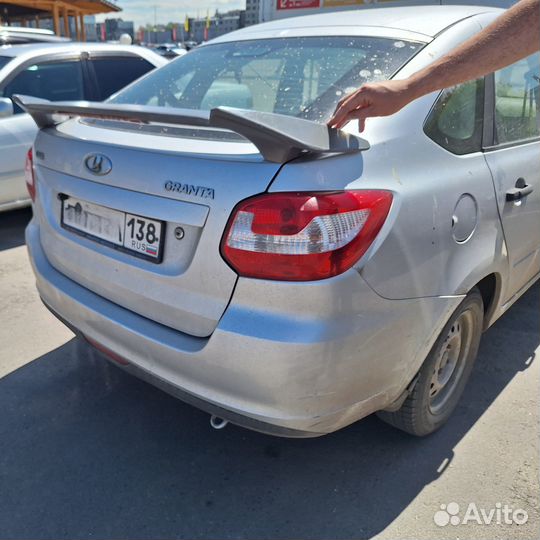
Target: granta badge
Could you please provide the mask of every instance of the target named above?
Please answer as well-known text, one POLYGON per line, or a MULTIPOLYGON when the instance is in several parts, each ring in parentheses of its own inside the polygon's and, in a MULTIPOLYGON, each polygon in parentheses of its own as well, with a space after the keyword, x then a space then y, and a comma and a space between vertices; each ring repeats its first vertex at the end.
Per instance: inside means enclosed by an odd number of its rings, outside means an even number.
POLYGON ((195 185, 187 184, 177 182, 167 181, 164 186, 166 191, 179 193, 198 197, 206 199, 214 199, 214 189, 203 186, 199 186, 195 185))

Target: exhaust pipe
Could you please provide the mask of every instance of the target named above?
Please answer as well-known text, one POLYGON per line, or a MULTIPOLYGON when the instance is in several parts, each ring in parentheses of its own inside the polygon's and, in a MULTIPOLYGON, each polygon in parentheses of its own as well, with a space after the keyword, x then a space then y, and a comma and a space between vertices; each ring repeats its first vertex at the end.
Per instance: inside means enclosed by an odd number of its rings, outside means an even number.
POLYGON ((219 430, 223 429, 228 425, 228 421, 218 417, 214 415, 212 415, 210 419, 210 423, 211 427, 217 430, 219 430))

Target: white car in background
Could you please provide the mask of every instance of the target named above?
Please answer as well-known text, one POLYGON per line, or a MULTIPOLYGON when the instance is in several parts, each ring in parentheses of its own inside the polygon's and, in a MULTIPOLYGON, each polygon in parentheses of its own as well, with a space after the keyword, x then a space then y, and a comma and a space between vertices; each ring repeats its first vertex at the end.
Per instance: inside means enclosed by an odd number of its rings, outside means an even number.
POLYGON ((179 44, 169 43, 159 45, 153 49, 155 52, 166 58, 171 59, 187 54, 188 50, 179 44))
POLYGON ((69 43, 41 43, 0 47, 0 212, 30 204, 24 181, 24 170, 25 156, 37 133, 37 127, 31 117, 12 103, 12 94, 23 94, 55 101, 64 100, 79 100, 102 101, 128 84, 155 68, 166 64, 167 60, 152 51, 141 47, 98 44, 69 43))
POLYGON ((31 43, 44 42, 64 43, 72 41, 69 38, 56 36, 52 30, 42 29, 7 26, 0 26, 0 45, 11 45, 31 43))

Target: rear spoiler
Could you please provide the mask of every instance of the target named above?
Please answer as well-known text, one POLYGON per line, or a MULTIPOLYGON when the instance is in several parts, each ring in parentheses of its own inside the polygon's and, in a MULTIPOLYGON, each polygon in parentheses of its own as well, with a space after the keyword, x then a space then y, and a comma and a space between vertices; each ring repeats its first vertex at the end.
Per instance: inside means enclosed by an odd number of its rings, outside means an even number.
POLYGON ((13 101, 32 116, 38 127, 43 128, 54 126, 66 120, 65 116, 72 117, 82 117, 143 123, 158 123, 226 129, 240 134, 255 145, 266 161, 283 163, 304 154, 355 153, 369 149, 369 143, 365 140, 316 122, 279 114, 224 107, 215 108, 210 111, 204 111, 133 105, 120 105, 107 103, 78 101, 55 102, 22 95, 13 95, 13 101))

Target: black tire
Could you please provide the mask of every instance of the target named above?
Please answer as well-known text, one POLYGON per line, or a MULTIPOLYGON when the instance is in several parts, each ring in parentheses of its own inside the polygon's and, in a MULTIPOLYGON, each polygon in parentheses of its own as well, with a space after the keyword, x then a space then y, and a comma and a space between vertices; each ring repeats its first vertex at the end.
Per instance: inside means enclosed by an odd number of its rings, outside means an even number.
POLYGON ((439 429, 448 419, 457 405, 471 373, 477 354, 482 332, 484 309, 482 297, 478 289, 474 288, 466 297, 453 314, 443 329, 418 374, 418 378, 410 394, 396 412, 379 411, 379 418, 397 428, 417 436, 425 436, 439 429))

